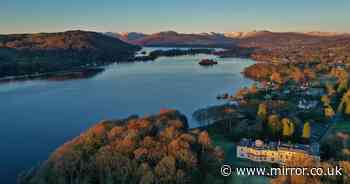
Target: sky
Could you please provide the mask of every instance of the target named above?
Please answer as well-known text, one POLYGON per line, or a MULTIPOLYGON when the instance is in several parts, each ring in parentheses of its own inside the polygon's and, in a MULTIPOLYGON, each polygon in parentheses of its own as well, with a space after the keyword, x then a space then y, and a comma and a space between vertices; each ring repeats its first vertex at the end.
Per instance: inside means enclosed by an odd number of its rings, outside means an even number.
POLYGON ((225 32, 242 31, 265 30, 285 32, 289 31, 302 32, 314 31, 337 32, 350 32, 350 0, 344 0, 93 0, 0 0, 0 34, 46 32, 56 32, 76 29, 103 32, 140 32, 151 33, 170 30, 189 33, 212 32, 225 32))

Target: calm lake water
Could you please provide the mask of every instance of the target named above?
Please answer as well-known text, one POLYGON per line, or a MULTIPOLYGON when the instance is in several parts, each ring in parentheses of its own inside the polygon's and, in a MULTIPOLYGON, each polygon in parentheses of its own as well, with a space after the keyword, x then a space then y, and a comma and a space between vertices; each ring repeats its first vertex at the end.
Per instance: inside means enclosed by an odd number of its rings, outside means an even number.
POLYGON ((170 108, 177 109, 188 116, 191 128, 199 125, 191 119, 191 115, 196 109, 221 103, 215 99, 219 93, 228 92, 232 93, 241 87, 249 85, 253 82, 245 78, 239 73, 245 68, 255 62, 248 59, 217 59, 219 64, 212 67, 203 67, 197 64, 201 58, 211 58, 215 56, 201 55, 195 56, 185 56, 170 58, 160 58, 153 62, 122 64, 115 64, 110 66, 102 73, 90 79, 86 79, 56 82, 35 80, 9 83, 0 85, 0 148, 0 183, 14 183, 17 173, 22 170, 33 166, 46 159, 53 150, 66 141, 76 136, 100 120, 124 118, 132 114, 144 115, 157 113, 162 108, 170 108))

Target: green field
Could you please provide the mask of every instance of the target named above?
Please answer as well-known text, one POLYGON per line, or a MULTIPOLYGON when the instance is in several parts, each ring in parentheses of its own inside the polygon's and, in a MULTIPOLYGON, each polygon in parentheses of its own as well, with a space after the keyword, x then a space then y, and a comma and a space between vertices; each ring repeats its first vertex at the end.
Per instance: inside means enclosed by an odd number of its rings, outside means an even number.
POLYGON ((342 131, 348 133, 350 133, 350 120, 342 120, 338 122, 336 122, 336 123, 332 129, 335 131, 342 131))
POLYGON ((327 132, 323 137, 324 138, 320 141, 322 142, 330 138, 334 137, 337 133, 342 132, 349 134, 350 134, 350 120, 342 119, 340 119, 336 121, 327 132))

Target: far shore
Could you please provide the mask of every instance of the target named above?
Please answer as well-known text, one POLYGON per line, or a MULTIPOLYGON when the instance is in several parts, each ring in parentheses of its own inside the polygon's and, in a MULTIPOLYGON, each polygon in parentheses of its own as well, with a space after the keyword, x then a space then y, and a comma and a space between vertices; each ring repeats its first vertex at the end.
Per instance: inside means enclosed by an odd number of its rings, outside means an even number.
POLYGON ((104 71, 105 69, 102 67, 84 67, 86 68, 81 68, 51 72, 39 73, 23 75, 13 76, 9 76, 0 78, 0 84, 3 83, 18 81, 22 81, 29 80, 38 79, 56 81, 68 80, 77 79, 88 78, 94 76, 99 73, 104 71))

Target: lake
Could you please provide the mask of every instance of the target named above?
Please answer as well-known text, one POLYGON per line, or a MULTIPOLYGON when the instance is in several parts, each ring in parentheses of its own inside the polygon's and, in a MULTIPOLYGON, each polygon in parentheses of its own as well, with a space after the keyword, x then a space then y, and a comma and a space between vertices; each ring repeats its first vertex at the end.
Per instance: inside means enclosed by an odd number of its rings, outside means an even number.
POLYGON ((177 109, 188 116, 191 128, 199 125, 190 117, 196 109, 221 103, 215 99, 218 94, 226 92, 233 93, 241 87, 250 85, 252 81, 243 77, 240 72, 246 67, 254 63, 252 60, 231 58, 217 59, 220 64, 210 67, 204 67, 197 64, 201 58, 215 58, 215 56, 203 55, 167 58, 163 57, 151 62, 116 64, 108 66, 104 72, 92 78, 66 81, 52 81, 36 80, 6 83, 0 85, 0 144, 1 148, 0 155, 0 173, 1 183, 15 183, 15 178, 19 171, 34 166, 45 159, 60 145, 76 136, 100 120, 125 118, 132 114, 145 115, 158 113, 161 108, 168 108, 177 109))

